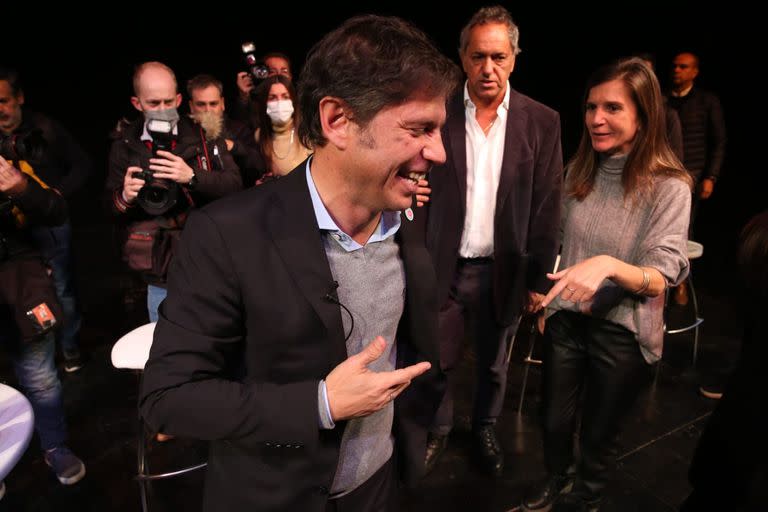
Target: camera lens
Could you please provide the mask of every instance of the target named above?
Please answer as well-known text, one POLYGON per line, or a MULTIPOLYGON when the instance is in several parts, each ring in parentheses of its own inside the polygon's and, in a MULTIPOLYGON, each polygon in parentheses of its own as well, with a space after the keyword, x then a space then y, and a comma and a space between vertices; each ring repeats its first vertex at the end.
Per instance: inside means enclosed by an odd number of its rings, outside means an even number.
POLYGON ((146 212, 152 215, 161 215, 165 213, 175 206, 178 196, 178 186, 176 183, 162 179, 155 179, 150 183, 144 185, 138 193, 138 203, 146 212))

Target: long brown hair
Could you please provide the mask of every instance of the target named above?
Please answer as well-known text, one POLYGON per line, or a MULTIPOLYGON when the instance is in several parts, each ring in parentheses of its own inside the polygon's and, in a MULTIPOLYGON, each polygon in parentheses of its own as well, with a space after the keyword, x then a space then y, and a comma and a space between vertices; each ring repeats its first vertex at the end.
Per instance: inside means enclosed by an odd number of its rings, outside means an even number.
MULTIPOLYGON (((647 195, 652 191, 654 176, 663 175, 680 179, 692 187, 692 180, 680 161, 673 153, 667 143, 664 106, 657 78, 653 72, 640 58, 630 58, 621 60, 600 68, 587 80, 582 107, 585 116, 586 101, 592 88, 609 81, 620 80, 625 84, 637 110, 639 126, 622 174, 622 181, 625 198, 647 195)), ((598 154, 593 148, 588 131, 585 127, 576 153, 568 164, 567 195, 582 200, 592 191, 596 177, 599 159, 598 154)))
POLYGON ((280 83, 286 87, 294 108, 292 119, 294 125, 294 129, 298 130, 298 127, 300 115, 296 92, 292 84, 290 79, 282 75, 274 75, 265 79, 257 88, 255 92, 255 99, 258 110, 258 122, 259 138, 258 143, 263 157, 267 166, 267 169, 271 169, 274 131, 270 117, 266 113, 267 102, 272 85, 280 83))

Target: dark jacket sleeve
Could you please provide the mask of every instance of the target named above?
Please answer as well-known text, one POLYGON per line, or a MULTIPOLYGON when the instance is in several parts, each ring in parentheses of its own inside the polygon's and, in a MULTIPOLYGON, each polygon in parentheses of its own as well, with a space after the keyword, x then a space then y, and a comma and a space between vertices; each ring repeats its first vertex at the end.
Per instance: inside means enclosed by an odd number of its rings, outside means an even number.
POLYGON ((127 168, 137 163, 130 163, 126 157, 125 142, 120 139, 116 139, 113 143, 110 149, 108 160, 107 178, 105 182, 104 199, 107 210, 113 215, 119 217, 124 221, 135 220, 146 217, 141 208, 137 207, 135 203, 131 204, 124 201, 122 195, 124 179, 127 168))
POLYGON ((241 284, 229 251, 232 240, 226 240, 215 220, 204 210, 196 210, 189 218, 169 273, 167 298, 161 307, 150 355, 144 371, 140 402, 141 412, 150 426, 162 432, 205 440, 248 438, 253 441, 261 439, 289 438, 310 444, 318 440, 317 381, 309 380, 279 384, 271 382, 250 383, 237 381, 231 376, 233 366, 242 365, 246 334, 241 284))
POLYGON ((682 163, 684 157, 683 148, 683 142, 682 127, 679 116, 675 110, 665 105, 665 116, 667 140, 670 148, 682 163))
POLYGON ((214 164, 214 170, 210 171, 203 171, 196 169, 197 184, 194 189, 194 195, 199 196, 205 201, 217 199, 238 191, 243 187, 239 169, 230 152, 227 150, 225 141, 222 139, 218 139, 212 144, 210 144, 211 158, 217 161, 214 164))
POLYGON ((532 201, 528 237, 528 260, 527 286, 529 290, 545 294, 552 284, 546 277, 546 273, 552 270, 556 256, 559 250, 560 240, 561 193, 563 178, 563 169, 559 115, 554 114, 554 118, 549 122, 542 135, 542 144, 535 163, 532 201))
POLYGON ((720 175, 725 153, 726 139, 727 141, 724 117, 719 99, 713 93, 709 99, 708 112, 707 121, 709 125, 708 134, 709 138, 707 144, 711 149, 707 157, 707 165, 703 173, 704 178, 711 178, 718 179, 720 175))
POLYGON ((237 120, 230 120, 227 124, 229 133, 227 134, 234 144, 231 152, 240 170, 243 180, 243 186, 247 188, 253 186, 255 182, 263 175, 266 170, 266 165, 262 156, 260 149, 256 143, 253 130, 249 129, 247 125, 237 120))
POLYGON ((13 196, 12 203, 19 208, 25 216, 28 223, 35 225, 55 226, 63 224, 67 219, 67 211, 66 202, 61 194, 52 189, 45 189, 41 186, 33 179, 29 179, 26 189, 23 193, 13 196))

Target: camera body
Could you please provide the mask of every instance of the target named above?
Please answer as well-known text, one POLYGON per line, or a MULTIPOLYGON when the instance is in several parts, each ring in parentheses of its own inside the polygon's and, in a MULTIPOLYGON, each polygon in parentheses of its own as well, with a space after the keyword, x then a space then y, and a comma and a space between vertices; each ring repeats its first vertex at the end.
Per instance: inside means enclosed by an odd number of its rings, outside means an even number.
POLYGON ((20 134, 12 134, 8 136, 0 136, 0 156, 9 161, 18 161, 22 160, 31 161, 39 160, 46 146, 41 129, 36 128, 26 133, 20 134))
MULTIPOLYGON (((20 161, 37 161, 41 159, 43 151, 45 150, 46 144, 41 130, 36 128, 26 133, 4 136, 0 135, 0 156, 16 165, 20 161)), ((0 193, 0 217, 7 215, 11 215, 12 205, 11 201, 2 193, 0 193)))
MULTIPOLYGON (((131 176, 144 180, 145 183, 138 193, 137 201, 144 211, 152 215, 161 215, 172 209, 177 204, 179 193, 179 185, 175 182, 162 178, 155 178, 153 171, 145 164, 140 172, 134 172, 131 176)), ((164 120, 150 119, 147 123, 147 130, 152 138, 152 158, 158 158, 158 150, 171 151, 174 144, 173 123, 164 120)))
POLYGON ((253 42, 246 42, 241 45, 241 47, 249 73, 250 73, 255 84, 259 81, 267 78, 269 72, 266 66, 258 63, 258 60, 255 53, 256 49, 253 42))

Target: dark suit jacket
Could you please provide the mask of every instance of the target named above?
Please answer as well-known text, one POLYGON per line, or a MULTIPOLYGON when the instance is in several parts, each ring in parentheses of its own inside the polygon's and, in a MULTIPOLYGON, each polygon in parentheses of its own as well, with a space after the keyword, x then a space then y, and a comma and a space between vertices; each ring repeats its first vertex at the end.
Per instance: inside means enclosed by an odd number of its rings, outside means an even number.
MULTIPOLYGON (((325 297, 335 289, 314 213, 302 164, 289 176, 216 202, 190 216, 169 275, 168 296, 161 309, 150 357, 144 372, 141 407, 148 424, 165 433, 211 441, 204 502, 204 510, 323 511, 336 469, 344 421, 331 430, 319 429, 317 385, 333 368, 347 357, 340 307, 325 297)), ((437 299, 431 262, 417 231, 405 221, 397 236, 406 273, 406 304, 398 331, 398 366, 430 360, 433 370, 418 378, 395 401, 394 432, 402 479, 412 483, 422 474, 427 430, 443 391, 443 381, 437 369, 437 299)))
MULTIPOLYGON (((545 292, 550 288, 545 273, 551 271, 559 246, 559 235, 562 177, 563 172, 559 116, 556 112, 511 89, 502 164, 497 196, 494 226, 494 300, 497 319, 501 325, 511 325, 524 305, 526 290, 545 292)), ((462 91, 452 98, 448 106, 448 119, 442 133, 448 161, 430 173, 432 191, 427 220, 427 247, 433 257, 438 279, 439 298, 442 304, 447 300, 459 256, 458 252, 466 214, 467 179, 465 129, 465 110, 462 91)))

